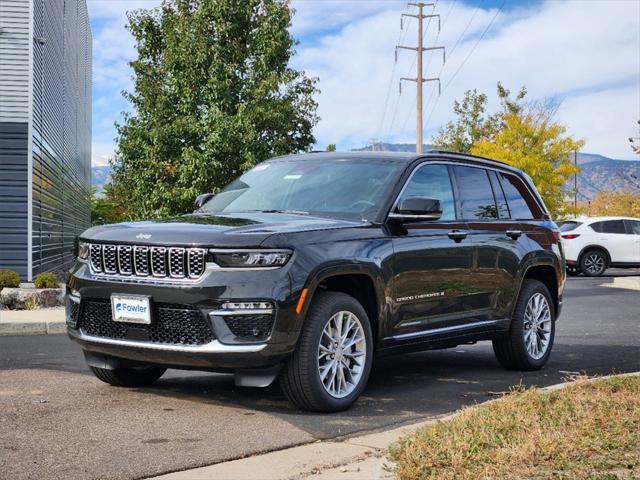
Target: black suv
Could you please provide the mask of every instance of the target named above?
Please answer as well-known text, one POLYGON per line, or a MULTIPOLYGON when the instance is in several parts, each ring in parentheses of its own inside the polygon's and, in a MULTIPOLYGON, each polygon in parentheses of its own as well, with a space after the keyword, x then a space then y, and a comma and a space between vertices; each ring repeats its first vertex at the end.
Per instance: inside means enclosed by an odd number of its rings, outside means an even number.
POLYGON ((90 228, 79 239, 77 264, 72 269, 67 288, 68 335, 82 346, 89 367, 98 378, 116 387, 150 385, 170 367, 234 373, 237 385, 265 387, 278 378, 286 396, 303 410, 336 411, 349 407, 365 389, 374 356, 410 351, 444 348, 491 339, 498 361, 509 369, 530 370, 542 368, 551 353, 565 279, 564 259, 558 231, 530 180, 522 172, 498 162, 455 153, 433 151, 425 154, 319 153, 281 157, 261 163, 218 193, 201 195, 196 201, 196 212, 172 220, 126 223, 90 228))

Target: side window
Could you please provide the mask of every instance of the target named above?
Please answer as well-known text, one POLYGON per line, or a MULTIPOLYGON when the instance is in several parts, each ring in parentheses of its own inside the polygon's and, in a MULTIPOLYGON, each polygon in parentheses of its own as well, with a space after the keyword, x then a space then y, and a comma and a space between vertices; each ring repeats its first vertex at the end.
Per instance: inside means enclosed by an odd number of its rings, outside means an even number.
POLYGON ((455 175, 461 208, 460 219, 473 219, 488 220, 498 218, 498 212, 489 178, 487 171, 481 168, 458 166, 453 167, 455 175))
POLYGON ((522 194, 518 188, 518 180, 510 175, 499 173, 498 175, 507 201, 511 216, 511 218, 516 219, 528 220, 535 218, 531 210, 522 194))
POLYGON ((609 234, 626 234, 626 231, 623 220, 611 220, 602 222, 602 233, 609 234))
POLYGON ((603 232, 603 226, 604 222, 597 222, 590 224, 589 227, 596 232, 601 233, 603 232))
POLYGON ((453 191, 448 169, 446 165, 433 164, 421 166, 415 171, 402 194, 399 203, 406 198, 411 197, 427 197, 440 200, 443 211, 442 220, 455 220, 455 209, 453 191))
POLYGON ((492 171, 488 171, 488 172, 496 201, 498 211, 498 215, 500 219, 510 219, 510 214, 507 202, 499 180, 496 172, 492 171))
POLYGON ((640 221, 632 220, 627 220, 628 233, 636 235, 640 235, 640 221))

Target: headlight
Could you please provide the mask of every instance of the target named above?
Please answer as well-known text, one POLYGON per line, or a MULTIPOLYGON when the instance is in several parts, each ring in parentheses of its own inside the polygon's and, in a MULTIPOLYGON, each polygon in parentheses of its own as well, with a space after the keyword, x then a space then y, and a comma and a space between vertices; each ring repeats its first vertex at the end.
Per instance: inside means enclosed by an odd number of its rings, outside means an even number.
POLYGON ((87 243, 81 242, 79 243, 78 252, 78 258, 81 260, 87 260, 89 257, 89 246, 87 243))
POLYGON ((275 268, 284 266, 288 261, 292 254, 290 250, 254 250, 256 251, 242 250, 227 251, 221 250, 210 250, 216 264, 223 268, 275 268))

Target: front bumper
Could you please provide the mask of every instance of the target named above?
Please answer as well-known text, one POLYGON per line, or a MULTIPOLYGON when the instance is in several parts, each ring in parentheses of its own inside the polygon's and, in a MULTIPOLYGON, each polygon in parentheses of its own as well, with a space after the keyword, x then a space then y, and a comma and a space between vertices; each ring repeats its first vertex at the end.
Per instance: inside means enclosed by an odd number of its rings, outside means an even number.
MULTIPOLYGON (((85 264, 79 263, 71 273, 67 287, 67 326, 69 337, 78 343, 85 352, 113 358, 162 365, 166 367, 220 371, 271 367, 283 361, 295 348, 301 322, 295 311, 296 300, 291 295, 289 275, 285 268, 260 272, 218 272, 208 276, 196 285, 182 284, 122 283, 94 277, 85 264), (149 295, 154 305, 181 306, 197 310, 214 334, 204 342, 182 344, 179 340, 168 344, 166 339, 159 340, 155 334, 143 339, 130 335, 128 328, 123 335, 123 324, 112 324, 119 328, 117 338, 110 333, 96 335, 94 330, 86 328, 85 315, 86 306, 91 303, 106 305, 113 293, 149 295), (269 333, 256 339, 235 335, 218 309, 221 304, 230 301, 265 301, 273 304, 273 323, 269 333)), ((135 325, 131 325, 131 331, 140 331, 135 325)), ((171 319, 173 329, 177 328, 175 321, 171 319)))

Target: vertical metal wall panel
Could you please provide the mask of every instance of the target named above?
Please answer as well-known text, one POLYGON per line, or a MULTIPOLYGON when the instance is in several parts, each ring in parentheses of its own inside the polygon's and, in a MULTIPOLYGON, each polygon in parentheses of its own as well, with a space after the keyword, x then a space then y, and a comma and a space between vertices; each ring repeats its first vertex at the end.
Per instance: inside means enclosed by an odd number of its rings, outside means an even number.
POLYGON ((34 92, 33 115, 33 196, 32 251, 33 275, 45 271, 65 271, 72 263, 75 237, 90 226, 91 105, 91 33, 85 0, 34 0, 34 36, 42 35, 46 40, 42 43, 34 42, 34 92))
POLYGON ((19 123, 28 123, 29 75, 29 50, 30 44, 29 27, 30 23, 29 10, 29 0, 0 0, 0 122, 19 123))
POLYGON ((27 217, 28 199, 28 123, 18 123, 0 122, 0 268, 9 268, 19 273, 25 280, 28 276, 28 221, 27 217))

